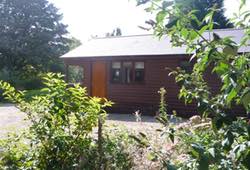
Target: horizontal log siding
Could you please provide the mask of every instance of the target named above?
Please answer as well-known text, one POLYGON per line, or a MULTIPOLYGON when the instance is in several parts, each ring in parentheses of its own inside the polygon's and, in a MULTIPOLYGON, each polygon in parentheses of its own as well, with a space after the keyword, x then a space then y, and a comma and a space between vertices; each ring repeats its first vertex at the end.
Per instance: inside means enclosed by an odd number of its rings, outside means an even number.
MULTIPOLYGON (((111 109, 109 109, 109 112, 124 113, 128 113, 130 114, 137 110, 141 110, 142 113, 146 114, 155 115, 158 109, 159 101, 160 97, 159 96, 158 91, 161 87, 165 87, 167 91, 166 99, 168 107, 168 112, 171 113, 175 109, 179 115, 186 116, 190 116, 198 113, 194 104, 185 105, 184 102, 178 99, 179 87, 175 82, 174 77, 167 76, 169 72, 166 67, 173 69, 179 66, 181 62, 188 59, 190 57, 186 56, 174 55, 176 56, 123 56, 111 57, 81 58, 64 59, 66 64, 77 65, 82 65, 84 68, 84 84, 89 90, 91 93, 91 62, 98 60, 105 60, 107 63, 107 98, 115 103, 111 109), (115 84, 111 83, 110 78, 110 70, 112 61, 145 61, 145 82, 142 84, 115 84)), ((208 83, 214 94, 218 92, 220 87, 219 79, 215 76, 207 72, 205 79, 208 83)), ((240 106, 235 109, 238 114, 243 113, 243 110, 240 106)))
MULTIPOLYGON (((157 59, 152 58, 141 60, 145 62, 145 82, 142 84, 114 84, 110 82, 110 73, 109 71, 108 84, 108 98, 115 102, 113 112, 118 112, 131 113, 137 110, 141 110, 143 112, 154 115, 157 112, 159 103, 159 96, 158 91, 161 87, 165 87, 167 91, 167 95, 166 99, 168 106, 168 110, 171 114, 174 109, 180 114, 190 115, 197 111, 193 108, 193 105, 185 106, 184 102, 178 99, 179 88, 175 81, 173 76, 168 76, 169 72, 170 71, 165 68, 168 67, 173 69, 179 66, 182 58, 174 56, 173 57, 167 56, 165 58, 157 59)), ((110 68, 111 61, 108 61, 108 68, 110 68)), ((140 58, 135 58, 135 61, 141 61, 140 58)))

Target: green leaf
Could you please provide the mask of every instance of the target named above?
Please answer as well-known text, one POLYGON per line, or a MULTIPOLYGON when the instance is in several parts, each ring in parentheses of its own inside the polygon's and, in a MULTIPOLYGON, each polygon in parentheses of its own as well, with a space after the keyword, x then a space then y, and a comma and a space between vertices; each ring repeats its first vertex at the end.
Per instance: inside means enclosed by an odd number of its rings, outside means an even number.
POLYGON ((157 13, 156 18, 156 22, 159 23, 163 23, 164 20, 167 14, 167 12, 165 11, 161 11, 157 13))
POLYGON ((242 7, 246 4, 246 0, 241 0, 240 4, 240 8, 238 9, 242 9, 242 7))
POLYGON ((174 143, 175 135, 175 130, 172 128, 169 129, 170 133, 169 131, 169 137, 172 143, 174 143))
POLYGON ((208 158, 204 155, 200 157, 202 158, 199 160, 199 165, 198 169, 201 170, 209 170, 209 163, 208 158))
POLYGON ((208 150, 209 155, 210 154, 212 158, 215 158, 215 148, 211 148, 209 149, 208 150))
POLYGON ((250 88, 246 88, 243 93, 243 95, 241 99, 243 106, 247 109, 249 109, 250 101, 250 88))
POLYGON ((144 138, 146 138, 146 135, 144 133, 140 132, 139 131, 139 135, 144 138))
POLYGON ((147 154, 147 159, 154 162, 157 161, 157 155, 152 152, 151 152, 147 154))
POLYGON ((222 61, 221 63, 220 61, 216 67, 214 67, 213 72, 215 71, 218 75, 222 75, 226 73, 226 71, 227 73, 229 69, 229 65, 226 63, 222 61))
POLYGON ((220 130, 218 129, 222 128, 223 124, 223 122, 222 118, 218 117, 216 117, 212 119, 212 126, 215 131, 220 130))
POLYGON ((187 38, 188 34, 188 30, 186 28, 182 28, 181 31, 181 35, 185 38, 187 38))
POLYGON ((197 158, 201 156, 203 153, 204 155, 205 150, 204 149, 200 144, 194 143, 192 145, 191 143, 192 150, 194 154, 195 157, 197 158))
POLYGON ((220 36, 218 34, 214 33, 213 34, 214 41, 218 41, 221 40, 220 36))
POLYGON ((209 26, 207 25, 203 26, 199 31, 199 32, 201 35, 207 30, 209 26))
POLYGON ((194 39, 198 38, 198 35, 196 31, 191 30, 189 33, 189 37, 191 41, 196 40, 194 39))
POLYGON ((226 46, 223 50, 223 54, 224 52, 225 54, 234 56, 238 54, 238 49, 235 47, 230 46, 226 46))
POLYGON ((225 150, 228 151, 230 150, 232 145, 234 141, 234 136, 230 130, 229 129, 226 133, 226 138, 222 141, 222 145, 225 150))
POLYGON ((230 104, 233 98, 237 95, 237 90, 236 92, 235 88, 232 88, 230 92, 227 96, 226 100, 227 104, 230 104))

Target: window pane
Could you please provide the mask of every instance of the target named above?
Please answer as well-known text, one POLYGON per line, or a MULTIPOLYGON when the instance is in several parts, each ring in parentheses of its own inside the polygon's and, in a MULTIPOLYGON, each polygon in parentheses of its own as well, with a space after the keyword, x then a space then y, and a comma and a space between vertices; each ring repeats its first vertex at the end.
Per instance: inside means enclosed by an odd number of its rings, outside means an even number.
POLYGON ((116 69, 120 69, 121 67, 121 62, 112 62, 112 68, 116 69))
POLYGON ((135 70, 135 81, 138 82, 143 82, 144 80, 144 70, 142 69, 137 69, 139 70, 135 70))
POLYGON ((69 83, 83 83, 84 75, 84 71, 83 67, 79 66, 75 66, 71 65, 68 67, 69 71, 68 69, 69 73, 68 71, 69 75, 68 75, 69 77, 69 83))
POLYGON ((135 82, 143 82, 144 80, 144 62, 135 62, 135 82))
POLYGON ((112 62, 111 77, 111 81, 113 82, 117 82, 115 83, 121 82, 121 76, 122 78, 121 71, 121 62, 112 62))
POLYGON ((113 82, 120 82, 121 80, 121 69, 112 69, 112 73, 111 77, 113 82))
POLYGON ((144 69, 144 62, 135 62, 135 69, 144 69))

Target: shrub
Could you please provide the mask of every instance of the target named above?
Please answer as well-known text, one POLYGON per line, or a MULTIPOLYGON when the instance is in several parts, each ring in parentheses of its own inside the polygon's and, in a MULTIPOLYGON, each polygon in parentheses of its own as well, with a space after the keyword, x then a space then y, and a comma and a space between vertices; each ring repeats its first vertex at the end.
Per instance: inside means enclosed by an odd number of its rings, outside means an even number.
MULTIPOLYGON (((234 119, 228 110, 230 110, 232 105, 238 105, 243 106, 247 114, 250 114, 250 89, 249 85, 250 81, 250 53, 242 53, 238 50, 244 48, 249 48, 250 32, 249 21, 250 11, 244 11, 242 7, 245 5, 246 1, 242 0, 240 6, 239 15, 235 14, 236 18, 233 22, 237 27, 244 28, 244 34, 239 43, 234 41, 231 37, 221 37, 213 31, 214 24, 213 19, 213 15, 216 11, 212 8, 202 21, 198 20, 196 16, 196 10, 190 11, 184 11, 180 9, 180 4, 161 0, 137 0, 138 4, 145 4, 149 2, 151 6, 146 10, 156 14, 156 22, 152 23, 154 32, 158 36, 168 35, 171 39, 173 46, 177 47, 186 46, 188 52, 193 54, 190 60, 196 60, 191 73, 178 68, 169 74, 174 75, 177 83, 181 86, 180 90, 179 97, 184 99, 186 103, 197 102, 197 109, 203 119, 208 116, 212 117, 211 125, 207 129, 198 130, 191 127, 183 132, 175 127, 169 125, 167 121, 160 122, 164 125, 163 134, 167 134, 174 144, 175 138, 179 139, 186 150, 187 161, 176 163, 176 159, 162 159, 162 166, 168 169, 200 169, 204 170, 213 169, 250 169, 250 132, 250 126, 246 120, 240 118, 234 119), (218 77, 221 83, 220 91, 216 94, 213 94, 204 78, 204 77, 209 70, 218 77), (166 21, 174 15, 173 25, 167 28, 165 25, 166 21), (207 29, 212 33, 211 40, 203 36, 207 29), (194 28, 192 22, 202 27, 200 29, 194 28), (175 166, 171 163, 175 162, 175 166)), ((146 138, 142 136, 139 141, 142 141, 146 138)), ((158 151, 157 155, 162 155, 158 151)))
MULTIPOLYGON (((29 102, 25 100, 25 92, 17 91, 7 83, 0 81, 0 88, 4 90, 4 95, 11 101, 17 104, 17 107, 22 111, 27 113, 27 117, 31 124, 28 133, 24 133, 21 138, 12 138, 8 139, 8 142, 1 146, 1 154, 0 165, 5 169, 82 169, 86 164, 82 161, 89 152, 93 145, 96 145, 92 136, 92 130, 97 125, 99 117, 105 117, 106 112, 105 112, 104 108, 111 105, 111 103, 104 99, 87 96, 86 89, 77 84, 72 87, 68 87, 67 83, 62 79, 62 75, 50 73, 43 78, 46 87, 41 90, 41 94, 32 98, 29 102), (20 142, 27 149, 21 149, 19 146, 20 142)), ((90 160, 88 157, 86 159, 90 160)))
MULTIPOLYGON (((129 135, 127 131, 119 127, 117 128, 108 127, 104 129, 103 140, 103 154, 102 165, 102 169, 113 170, 119 169, 124 170, 130 169, 132 168, 134 164, 133 160, 132 153, 130 153, 130 146, 135 144, 134 143, 129 137, 129 135)), ((98 159, 96 159, 98 156, 98 145, 93 144, 90 149, 89 147, 87 159, 86 158, 84 159, 85 165, 89 169, 98 169, 98 164, 100 163, 98 159)))

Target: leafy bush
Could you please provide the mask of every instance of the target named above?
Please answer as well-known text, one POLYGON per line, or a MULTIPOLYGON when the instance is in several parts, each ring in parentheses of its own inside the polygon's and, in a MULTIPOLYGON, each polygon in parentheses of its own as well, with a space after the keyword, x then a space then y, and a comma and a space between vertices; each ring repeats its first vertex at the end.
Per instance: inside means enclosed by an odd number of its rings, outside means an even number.
MULTIPOLYGON (((104 129, 103 140, 103 150, 102 169, 113 170, 119 169, 124 170, 130 169, 132 168, 134 164, 132 154, 130 151, 129 147, 135 143, 129 137, 129 133, 121 128, 116 128, 108 127, 104 129)), ((92 145, 88 152, 88 159, 85 160, 85 167, 88 167, 88 169, 98 169, 99 160, 95 158, 98 157, 98 149, 99 149, 97 145, 92 145)))
POLYGON ((42 95, 47 92, 39 89, 36 90, 26 90, 25 93, 24 97, 26 101, 30 101, 34 98, 33 97, 42 95))
MULTIPOLYGON (((250 126, 245 119, 234 119, 228 111, 232 105, 240 105, 245 108, 246 113, 250 114, 250 53, 239 53, 239 48, 249 47, 250 35, 249 37, 250 30, 249 23, 250 11, 242 11, 246 1, 242 0, 238 14, 233 22, 238 27, 244 28, 244 35, 241 39, 240 43, 235 42, 231 37, 227 37, 223 38, 213 32, 214 23, 213 20, 214 9, 210 9, 210 11, 203 20, 199 21, 195 15, 197 11, 182 11, 178 3, 168 2, 161 0, 137 0, 138 4, 145 4, 150 3, 150 7, 146 10, 156 14, 156 21, 152 25, 155 34, 160 37, 166 34, 170 37, 173 46, 179 47, 185 45, 188 53, 194 53, 190 60, 196 60, 191 73, 185 71, 179 68, 169 74, 174 75, 177 83, 181 85, 179 97, 184 99, 186 103, 190 103, 194 101, 197 103, 197 107, 202 119, 208 116, 212 117, 211 125, 208 126, 207 129, 201 128, 201 130, 190 127, 184 131, 170 125, 167 119, 163 118, 159 118, 164 127, 162 131, 169 136, 171 141, 174 143, 176 138, 186 151, 186 160, 181 160, 177 158, 170 159, 162 156, 161 151, 155 154, 162 158, 162 166, 168 169, 198 169, 202 170, 211 169, 250 169, 250 126), (205 74, 210 70, 219 78, 222 84, 220 90, 217 94, 213 94, 204 78, 205 74), (165 23, 171 16, 175 16, 174 24, 167 29, 165 23), (206 39, 203 35, 206 30, 209 30, 213 35, 211 40, 206 39), (202 26, 201 29, 193 28, 192 23, 202 26)), ((138 141, 145 141, 146 137, 142 136, 139 137, 138 141)))
MULTIPOLYGON (((62 75, 50 73, 43 78, 46 87, 41 90, 41 94, 32 98, 29 102, 25 100, 25 92, 17 91, 7 83, 0 81, 0 86, 8 100, 14 102, 21 111, 27 113, 27 117, 31 124, 28 133, 23 133, 21 137, 7 139, 7 141, 0 149, 0 167, 4 169, 82 169, 87 163, 82 160, 87 160, 96 159, 96 157, 88 154, 92 147, 97 147, 92 134, 92 130, 98 124, 98 120, 106 115, 104 108, 111 105, 111 103, 104 99, 87 96, 86 89, 77 84, 72 87, 68 87, 67 83, 62 79, 62 75)), ((100 153, 93 152, 100 157, 100 153)))
POLYGON ((121 169, 125 170, 130 169, 133 167, 133 158, 131 153, 130 152, 129 147, 134 144, 134 143, 129 136, 129 132, 126 130, 121 129, 123 128, 118 128, 114 129, 109 127, 109 129, 107 128, 104 134, 104 155, 105 159, 104 160, 106 167, 106 169, 121 169))
POLYGON ((186 155, 186 159, 183 159, 181 163, 180 161, 175 161, 177 166, 188 169, 193 169, 197 167, 200 169, 247 169, 249 166, 249 161, 250 157, 249 153, 250 149, 249 140, 249 135, 247 122, 241 119, 236 120, 232 124, 217 131, 211 131, 212 125, 211 121, 206 123, 200 124, 196 126, 190 125, 185 128, 179 130, 177 135, 179 142, 177 147, 182 148, 182 154, 186 155), (184 151, 183 145, 187 146, 184 151))

